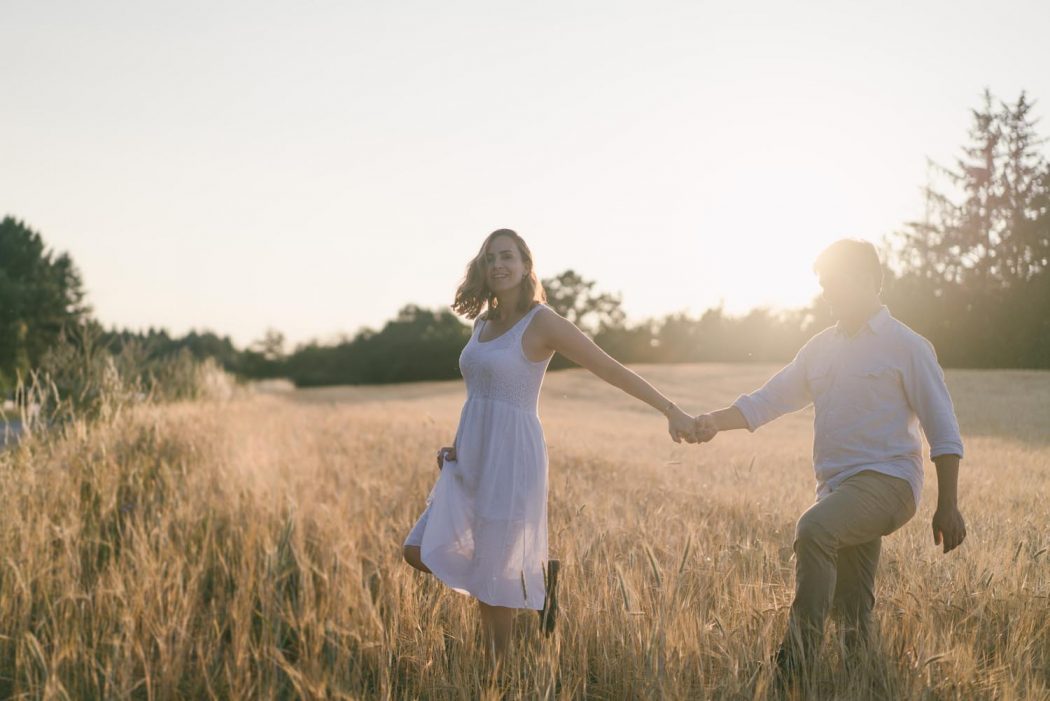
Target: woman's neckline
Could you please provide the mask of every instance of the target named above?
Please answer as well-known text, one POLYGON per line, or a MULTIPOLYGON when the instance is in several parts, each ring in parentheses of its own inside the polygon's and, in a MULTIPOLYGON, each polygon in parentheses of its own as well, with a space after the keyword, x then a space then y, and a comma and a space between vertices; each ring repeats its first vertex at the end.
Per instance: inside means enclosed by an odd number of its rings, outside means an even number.
POLYGON ((483 341, 481 339, 481 335, 485 326, 487 326, 488 319, 483 320, 486 322, 478 331, 477 342, 479 345, 483 345, 491 343, 506 335, 512 331, 541 304, 535 304, 518 319, 517 321, 496 337, 483 341))

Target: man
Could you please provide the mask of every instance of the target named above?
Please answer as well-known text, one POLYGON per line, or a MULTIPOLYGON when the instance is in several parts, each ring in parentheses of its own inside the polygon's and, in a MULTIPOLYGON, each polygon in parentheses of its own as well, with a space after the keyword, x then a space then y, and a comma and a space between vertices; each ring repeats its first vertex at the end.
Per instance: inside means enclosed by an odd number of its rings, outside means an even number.
POLYGON ((799 518, 795 535, 796 589, 787 632, 776 659, 781 680, 810 669, 821 644, 827 614, 833 608, 846 630, 846 644, 854 648, 867 640, 874 598, 874 582, 882 537, 898 529, 914 515, 924 481, 919 424, 927 437, 938 480, 938 504, 932 523, 934 540, 947 554, 965 539, 965 524, 957 506, 957 476, 963 448, 953 406, 931 343, 891 316, 880 300, 882 268, 873 244, 864 241, 840 240, 821 253, 813 266, 837 324, 816 335, 800 350, 794 360, 754 393, 740 396, 731 406, 696 418, 699 440, 709 440, 720 431, 743 428, 753 431, 781 415, 815 405, 814 463, 817 481, 817 502, 799 518))

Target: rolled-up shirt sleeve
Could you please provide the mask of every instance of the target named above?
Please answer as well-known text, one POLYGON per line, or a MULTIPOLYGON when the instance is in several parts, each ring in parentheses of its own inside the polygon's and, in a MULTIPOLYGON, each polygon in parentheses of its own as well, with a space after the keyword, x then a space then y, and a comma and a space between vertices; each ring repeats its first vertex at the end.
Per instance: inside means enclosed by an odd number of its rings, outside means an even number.
POLYGON ((803 358, 804 347, 791 362, 770 379, 759 389, 749 394, 741 395, 733 404, 745 418, 749 432, 753 432, 761 426, 787 413, 799 410, 810 404, 812 400, 806 380, 805 365, 803 358))
POLYGON ((943 455, 953 454, 963 457, 963 444, 953 405, 945 381, 943 371, 939 365, 932 344, 923 339, 921 343, 917 343, 911 353, 911 362, 907 364, 903 379, 904 388, 909 404, 915 412, 929 444, 931 459, 943 455))

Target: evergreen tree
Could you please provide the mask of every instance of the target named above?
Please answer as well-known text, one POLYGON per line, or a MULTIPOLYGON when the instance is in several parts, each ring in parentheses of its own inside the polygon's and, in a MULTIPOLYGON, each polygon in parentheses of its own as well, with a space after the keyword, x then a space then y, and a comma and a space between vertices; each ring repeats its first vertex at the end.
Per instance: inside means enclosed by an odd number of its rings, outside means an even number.
POLYGON ((981 294, 1025 280, 1046 269, 1050 248, 1050 221, 1047 217, 1050 178, 1047 163, 1039 147, 1045 142, 1037 136, 1031 112, 1033 105, 1022 92, 1015 104, 997 103, 988 90, 983 93, 981 107, 972 111, 973 121, 969 133, 970 143, 965 146, 953 169, 931 164, 934 171, 944 177, 926 184, 927 211, 925 221, 909 223, 902 235, 902 262, 910 273, 941 283, 966 285, 970 292, 981 294))
POLYGON ((980 107, 974 111, 968 141, 953 169, 934 167, 942 177, 929 182, 925 188, 927 211, 924 221, 909 223, 899 238, 901 276, 888 282, 884 298, 897 316, 932 340, 947 366, 1050 367, 1044 337, 1050 323, 1050 300, 1045 293, 1050 269, 1050 167, 1040 149, 1044 142, 1037 134, 1032 104, 1023 92, 1013 104, 998 102, 986 89, 980 107))
POLYGON ((9 216, 0 221, 0 392, 6 393, 11 390, 18 374, 38 365, 47 349, 58 340, 65 325, 85 319, 89 310, 84 303, 84 292, 80 275, 71 258, 65 253, 57 255, 46 247, 40 235, 20 221, 9 216))

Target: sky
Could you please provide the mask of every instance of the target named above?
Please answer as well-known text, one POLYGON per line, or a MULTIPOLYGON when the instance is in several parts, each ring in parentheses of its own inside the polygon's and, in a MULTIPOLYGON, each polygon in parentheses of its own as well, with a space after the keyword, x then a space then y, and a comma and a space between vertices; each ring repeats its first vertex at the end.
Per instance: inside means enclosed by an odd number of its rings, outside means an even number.
POLYGON ((0 13, 0 213, 21 219, 78 264, 96 317, 109 327, 215 330, 244 346, 274 327, 296 343, 379 327, 407 303, 447 307, 470 259, 490 230, 513 227, 530 243, 541 278, 570 268, 621 296, 629 321, 723 305, 730 312, 805 305, 819 292, 810 265, 823 246, 841 237, 882 238, 922 215, 928 159, 952 164, 985 87, 1006 101, 1026 90, 1043 117, 1050 97, 1050 2, 618 2, 501 2, 247 2, 81 2, 4 0, 0 13))

